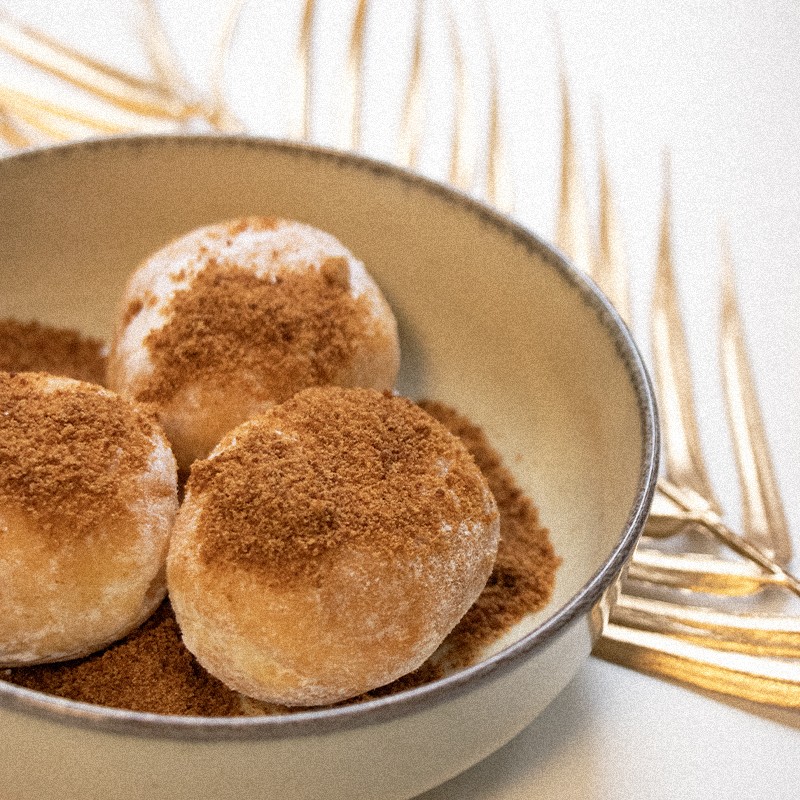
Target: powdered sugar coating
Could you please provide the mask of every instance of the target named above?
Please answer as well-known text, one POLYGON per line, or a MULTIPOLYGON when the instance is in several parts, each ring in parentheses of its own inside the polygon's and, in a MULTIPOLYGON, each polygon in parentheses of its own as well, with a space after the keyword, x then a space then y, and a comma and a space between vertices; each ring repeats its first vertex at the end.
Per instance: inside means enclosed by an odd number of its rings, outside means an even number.
MULTIPOLYGON (((130 420, 139 444, 147 454, 140 469, 133 470, 108 441, 102 455, 113 487, 105 509, 94 496, 73 496, 70 510, 47 506, 40 497, 32 504, 0 492, 0 653, 0 667, 67 660, 91 653, 124 636, 144 621, 165 597, 165 563, 168 539, 177 509, 176 464, 164 436, 152 419, 130 408, 125 401, 105 389, 74 380, 24 372, 7 380, 15 381, 21 394, 52 404, 52 412, 63 430, 89 425, 100 442, 107 434, 104 428, 104 409, 119 407, 121 418, 130 420), (69 406, 55 404, 68 396, 81 400, 72 412, 69 406), (86 525, 75 524, 83 515, 86 525)), ((46 450, 26 460, 38 480, 53 469, 67 471, 81 468, 81 464, 47 464, 50 455, 46 450)), ((1 460, 14 457, 13 447, 4 449, 1 460)))

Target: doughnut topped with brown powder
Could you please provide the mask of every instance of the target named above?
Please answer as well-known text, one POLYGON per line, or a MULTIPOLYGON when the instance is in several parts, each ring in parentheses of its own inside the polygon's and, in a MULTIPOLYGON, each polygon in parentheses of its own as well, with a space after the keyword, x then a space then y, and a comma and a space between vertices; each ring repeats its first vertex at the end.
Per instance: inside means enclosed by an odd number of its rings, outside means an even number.
POLYGON ((425 412, 408 400, 371 390, 327 387, 305 390, 278 407, 232 431, 206 461, 195 462, 170 546, 168 577, 170 596, 187 646, 211 673, 241 693, 269 702, 291 705, 318 705, 342 700, 386 683, 416 668, 432 653, 480 594, 492 569, 499 540, 498 510, 485 480, 462 443, 425 412))
POLYGON ((166 441, 155 420, 112 393, 95 385, 39 373, 0 373, 0 608, 0 666, 54 661, 87 654, 125 635, 153 612, 165 594, 164 566, 168 536, 177 508, 175 463, 166 441))
POLYGON ((255 217, 205 227, 189 233, 156 253, 133 274, 123 300, 118 328, 109 361, 109 386, 124 396, 153 405, 172 443, 180 467, 187 468, 194 459, 206 456, 228 430, 307 387, 327 384, 391 389, 400 363, 396 323, 386 300, 361 263, 331 235, 299 222, 255 217))

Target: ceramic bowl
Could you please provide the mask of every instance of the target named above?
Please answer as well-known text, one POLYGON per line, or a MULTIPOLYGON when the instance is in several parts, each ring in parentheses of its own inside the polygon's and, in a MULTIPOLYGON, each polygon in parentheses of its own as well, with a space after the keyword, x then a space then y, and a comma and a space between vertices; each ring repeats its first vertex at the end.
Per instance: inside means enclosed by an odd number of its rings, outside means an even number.
POLYGON ((408 395, 446 401, 480 424, 538 507, 562 562, 552 600, 543 611, 524 620, 475 665, 415 690, 361 704, 283 716, 221 719, 157 716, 70 702, 0 682, 0 782, 5 796, 16 798, 204 798, 393 800, 412 797, 470 767, 524 729, 572 678, 590 652, 596 629, 592 613, 631 553, 651 502, 657 467, 657 423, 650 383, 629 333, 600 291, 549 245, 501 215, 452 190, 399 169, 360 157, 272 141, 247 138, 162 137, 113 139, 21 153, 0 161, 0 315, 79 328, 89 334, 108 336, 126 277, 140 260, 177 235, 204 224, 254 213, 295 218, 332 232, 365 262, 394 308, 400 324, 403 361, 398 390, 408 395))

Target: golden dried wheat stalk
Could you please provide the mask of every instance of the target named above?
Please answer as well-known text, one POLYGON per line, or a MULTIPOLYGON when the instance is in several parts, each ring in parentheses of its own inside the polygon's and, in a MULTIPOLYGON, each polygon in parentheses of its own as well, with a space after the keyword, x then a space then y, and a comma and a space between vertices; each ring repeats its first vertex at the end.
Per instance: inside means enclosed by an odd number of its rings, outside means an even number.
MULTIPOLYGON (((752 700, 790 707, 800 707, 800 619, 796 615, 723 611, 706 602, 711 594, 732 597, 757 594, 767 587, 778 587, 800 596, 800 582, 784 568, 791 558, 791 540, 769 452, 744 341, 743 328, 735 297, 732 261, 727 246, 723 247, 722 312, 720 322, 720 368, 744 509, 741 534, 727 527, 702 454, 684 330, 679 310, 672 254, 671 192, 667 162, 656 279, 651 314, 651 336, 654 376, 661 418, 664 470, 658 489, 661 510, 651 515, 627 573, 605 602, 605 624, 594 654, 644 671, 685 681, 700 687, 752 700), (673 553, 656 549, 659 540, 688 530, 701 531, 744 560, 692 551, 673 553), (680 590, 666 600, 649 597, 654 587, 680 590)), ((562 71, 563 125, 559 244, 568 254, 589 254, 587 269, 629 322, 627 274, 604 153, 600 152, 599 245, 594 246, 570 123, 570 101, 562 71)))
POLYGON ((95 135, 141 132, 152 133, 185 128, 199 122, 219 131, 240 130, 240 126, 228 109, 221 89, 226 58, 241 3, 235 3, 224 25, 210 81, 212 89, 208 97, 200 96, 180 70, 153 0, 137 0, 141 22, 140 33, 153 77, 143 78, 125 72, 62 43, 39 30, 15 19, 0 8, 0 49, 32 66, 44 74, 59 79, 78 90, 87 100, 104 102, 100 112, 76 100, 74 108, 57 105, 40 96, 0 84, 0 137, 11 147, 29 146, 44 140, 63 140, 95 135))

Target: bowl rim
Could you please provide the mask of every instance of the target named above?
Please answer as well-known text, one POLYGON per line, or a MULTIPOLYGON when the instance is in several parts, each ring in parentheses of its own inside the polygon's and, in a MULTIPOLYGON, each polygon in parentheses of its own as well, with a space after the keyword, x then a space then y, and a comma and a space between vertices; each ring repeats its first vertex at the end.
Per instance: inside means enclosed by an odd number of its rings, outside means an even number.
POLYGON ((26 149, 0 158, 0 171, 8 164, 98 150, 153 147, 248 148, 294 154, 301 157, 323 160, 365 171, 410 186, 465 209, 485 225, 490 225, 533 252, 570 284, 593 311, 610 336, 636 394, 640 416, 642 443, 641 463, 635 499, 620 537, 597 572, 561 607, 534 630, 483 661, 425 685, 361 703, 279 715, 251 717, 203 717, 164 715, 111 708, 61 698, 10 684, 0 678, 0 709, 33 714, 54 722, 148 738, 192 740, 252 740, 308 736, 378 724, 438 705, 515 669, 527 656, 559 638, 576 618, 588 615, 622 570, 642 530, 655 490, 659 465, 660 439, 657 410, 651 381, 632 335, 611 303, 588 276, 576 268, 562 252, 508 216, 458 190, 406 169, 366 156, 322 146, 241 134, 197 134, 122 135, 26 149))

